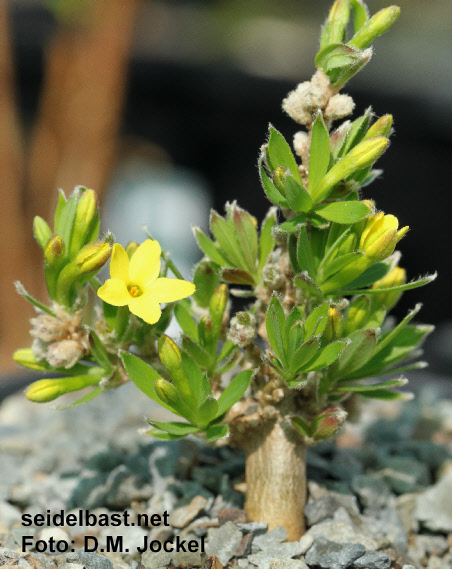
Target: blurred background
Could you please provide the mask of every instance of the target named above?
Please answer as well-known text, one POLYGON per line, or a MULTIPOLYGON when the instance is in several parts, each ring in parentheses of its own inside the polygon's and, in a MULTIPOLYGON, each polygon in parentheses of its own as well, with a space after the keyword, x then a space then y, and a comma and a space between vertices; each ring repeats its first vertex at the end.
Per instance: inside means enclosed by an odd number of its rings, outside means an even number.
MULTIPOLYGON (((0 236, 2 267, 0 274, 0 373, 7 375, 19 371, 11 359, 12 350, 29 345, 28 319, 33 314, 26 302, 15 293, 12 282, 20 279, 29 291, 44 300, 41 252, 32 237, 31 222, 36 213, 51 222, 58 187, 69 193, 78 183, 95 189, 102 197, 104 229, 111 229, 119 241, 143 240, 142 224, 146 224, 189 277, 191 264, 200 258, 190 228, 193 223, 207 229, 210 206, 222 213, 225 200, 236 200, 261 220, 269 206, 260 187, 256 166, 259 147, 264 142, 269 121, 290 140, 298 127, 281 112, 281 102, 291 88, 312 76, 320 26, 329 11, 331 0, 0 0, 0 186, 2 209, 0 236)), ((400 0, 402 16, 390 33, 376 41, 373 61, 343 90, 356 98, 355 118, 370 104, 376 115, 394 114, 396 132, 389 152, 378 162, 385 174, 363 194, 376 200, 378 206, 412 228, 402 243, 403 260, 409 279, 438 270, 439 278, 427 287, 406 294, 394 311, 400 317, 418 301, 423 302, 422 321, 439 327, 427 346, 432 370, 443 374, 452 372, 451 248, 452 162, 452 12, 450 0, 400 0)), ((371 13, 387 5, 388 1, 368 0, 371 13)))

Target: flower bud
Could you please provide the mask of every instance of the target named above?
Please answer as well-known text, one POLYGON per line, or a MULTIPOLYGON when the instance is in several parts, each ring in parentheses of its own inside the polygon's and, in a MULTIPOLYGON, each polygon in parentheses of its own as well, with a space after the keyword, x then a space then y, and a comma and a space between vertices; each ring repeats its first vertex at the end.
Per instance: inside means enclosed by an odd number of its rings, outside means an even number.
POLYGON ((327 315, 327 324, 323 334, 324 339, 328 344, 342 337, 342 328, 343 330, 342 316, 338 309, 334 307, 329 307, 327 315))
MULTIPOLYGON (((396 266, 381 279, 377 281, 372 285, 372 289, 383 289, 402 285, 406 283, 406 272, 403 268, 396 266)), ((388 312, 398 301, 402 293, 395 291, 387 291, 372 297, 372 304, 375 306, 384 306, 388 312)))
POLYGON ((286 170, 284 167, 280 166, 278 167, 277 167, 273 174, 273 182, 275 186, 280 192, 284 197, 286 194, 285 186, 286 174, 286 170))
POLYGON ((99 368, 92 368, 93 372, 89 374, 76 376, 70 376, 61 378, 49 379, 41 379, 31 384, 25 391, 25 396, 31 401, 41 403, 52 401, 64 394, 82 389, 89 386, 98 385, 104 371, 99 368))
POLYGON ((390 7, 383 9, 378 12, 364 24, 361 28, 348 43, 349 46, 360 49, 364 49, 372 43, 372 41, 382 34, 393 25, 400 15, 400 8, 396 6, 390 6, 390 7))
POLYGON ((33 370, 40 371, 44 371, 48 368, 45 363, 40 362, 35 356, 31 348, 23 348, 15 351, 12 357, 15 362, 22 366, 33 370))
POLYGON ((366 219, 368 220, 364 230, 361 235, 360 242, 360 249, 364 251, 366 255, 374 262, 383 260, 389 256, 394 250, 396 243, 409 231, 407 226, 398 231, 398 221, 396 217, 392 215, 385 215, 382 211, 366 219))
POLYGON ((162 335, 159 340, 158 344, 159 356, 162 362, 169 371, 171 375, 171 373, 180 369, 182 360, 181 357, 181 353, 176 343, 169 337, 165 335, 162 335))
POLYGON ((373 137, 378 136, 383 136, 387 138, 389 136, 393 123, 393 119, 392 115, 388 114, 381 117, 374 123, 370 127, 363 138, 363 141, 373 137))
POLYGON ((326 198, 333 186, 353 173, 374 163, 383 153, 387 147, 389 141, 383 137, 374 137, 367 140, 364 140, 359 143, 331 168, 318 185, 313 193, 312 198, 316 204, 326 198))
POLYGON ((91 235, 93 227, 98 219, 98 211, 97 213, 98 201, 97 194, 91 189, 86 189, 78 200, 74 221, 73 231, 72 233, 70 245, 70 259, 88 242, 97 238, 97 234, 91 235))
POLYGON ((223 285, 218 286, 211 298, 209 310, 216 333, 219 334, 221 328, 223 317, 224 311, 225 311, 228 299, 228 288, 226 284, 221 284, 223 285))
POLYGON ((370 301, 366 296, 362 295, 355 298, 351 303, 348 310, 345 323, 344 332, 346 336, 355 331, 364 327, 369 318, 370 306, 370 301))
POLYGON ((49 240, 52 236, 52 230, 44 219, 39 216, 35 216, 33 220, 33 233, 36 240, 40 247, 44 251, 49 240))
POLYGON ((73 260, 64 267, 59 274, 56 286, 56 299, 58 303, 64 306, 69 306, 72 304, 71 293, 71 287, 76 282, 83 283, 96 274, 108 260, 112 249, 110 243, 97 242, 93 242, 84 246, 78 253, 73 260))
POLYGON ((130 259, 138 248, 138 243, 136 242, 129 242, 125 248, 125 250, 129 258, 130 259))
POLYGON ((344 424, 347 417, 346 411, 342 409, 333 407, 325 411, 315 419, 313 426, 314 426, 313 438, 318 441, 327 439, 336 434, 339 428, 344 424))
POLYGON ((53 235, 48 241, 44 251, 44 255, 45 261, 48 266, 55 266, 59 264, 64 256, 66 247, 64 242, 62 238, 58 235, 53 235))

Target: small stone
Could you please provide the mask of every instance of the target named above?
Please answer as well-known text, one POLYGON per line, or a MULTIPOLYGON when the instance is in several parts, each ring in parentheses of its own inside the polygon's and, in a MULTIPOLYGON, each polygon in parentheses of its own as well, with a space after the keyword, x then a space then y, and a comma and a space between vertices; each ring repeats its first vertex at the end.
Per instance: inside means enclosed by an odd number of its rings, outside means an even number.
POLYGON ((308 502, 304 510, 308 527, 333 517, 334 514, 340 506, 338 500, 330 492, 328 494, 312 501, 308 502))
POLYGON ((308 534, 304 534, 299 540, 300 554, 305 554, 312 545, 314 540, 313 536, 308 534))
POLYGON ((170 515, 170 522, 173 527, 179 528, 183 528, 190 524, 203 510, 208 500, 204 497, 199 495, 191 499, 183 499, 177 506, 170 515))
POLYGON ((336 543, 340 544, 353 543, 353 542, 362 544, 367 550, 377 550, 379 546, 373 538, 361 532, 357 532, 354 528, 341 522, 331 521, 326 521, 311 527, 306 534, 316 538, 324 537, 336 543))
POLYGON ((252 534, 245 534, 243 537, 241 542, 237 550, 236 549, 235 557, 244 557, 250 554, 251 552, 251 545, 253 537, 252 534))
POLYGON ((361 475, 353 477, 351 485, 353 490, 358 496, 361 503, 364 507, 368 507, 375 510, 385 507, 392 496, 392 493, 388 485, 380 478, 369 475, 361 475))
POLYGON ((279 544, 286 540, 288 536, 287 532, 283 526, 278 526, 266 534, 255 537, 253 541, 252 548, 253 553, 271 548, 276 544, 279 544))
POLYGON ((141 568, 144 569, 167 569, 167 568, 171 562, 172 553, 162 552, 155 553, 150 551, 144 552, 141 557, 141 568))
POLYGON ((396 509, 397 515, 405 532, 408 534, 412 532, 418 532, 419 524, 416 519, 415 514, 416 505, 418 494, 414 493, 408 493, 398 496, 396 499, 396 509))
POLYGON ((248 518, 247 514, 244 510, 238 509, 223 509, 218 512, 218 522, 220 526, 224 525, 228 521, 236 523, 248 523, 248 518))
POLYGON ((38 539, 48 542, 53 538, 56 541, 63 541, 70 544, 70 538, 66 531, 58 527, 48 527, 41 530, 38 535, 38 539))
POLYGON ((449 533, 452 532, 452 476, 448 476, 443 478, 436 484, 425 491, 418 497, 416 505, 415 514, 416 518, 428 529, 435 532, 449 533))
POLYGON ((302 560, 275 558, 270 563, 269 569, 308 569, 306 563, 302 560))
POLYGON ((206 546, 206 552, 209 556, 214 555, 225 565, 234 555, 242 540, 242 532, 237 528, 233 522, 226 522, 222 527, 209 529, 206 546))
POLYGON ((73 552, 67 553, 65 558, 67 562, 80 564, 90 568, 91 569, 114 569, 111 561, 104 556, 96 553, 89 553, 82 550, 76 550, 73 552))
POLYGON ((3 525, 7 528, 11 528, 15 524, 21 522, 21 512, 19 509, 5 501, 0 501, 0 525, 3 525))
POLYGON ((359 543, 351 543, 339 544, 323 537, 319 537, 314 541, 313 545, 306 554, 305 559, 308 565, 320 566, 325 569, 344 569, 348 567, 357 559, 365 553, 365 547, 359 543))
POLYGON ((183 567, 187 566, 196 567, 202 567, 202 558, 200 553, 196 552, 180 552, 178 553, 173 553, 171 559, 171 563, 177 567, 183 567))
POLYGON ((430 476, 428 466, 411 457, 397 456, 390 456, 381 460, 379 465, 381 469, 378 473, 396 494, 402 494, 421 490, 430 483, 430 476))
POLYGON ((248 557, 249 561, 261 569, 269 569, 271 561, 275 558, 289 559, 298 555, 300 555, 300 547, 299 542, 290 542, 282 543, 272 542, 265 550, 254 553, 248 557))
POLYGON ((203 564, 203 569, 223 569, 223 565, 222 564, 216 556, 211 556, 209 557, 208 557, 204 565, 203 564))
POLYGON ((353 567, 360 569, 388 569, 391 564, 389 556, 383 553, 373 551, 369 551, 364 553, 364 555, 360 557, 353 562, 353 567))
POLYGON ((238 523, 236 524, 242 533, 249 533, 255 536, 261 535, 266 533, 268 529, 268 524, 263 522, 248 522, 246 523, 238 523))
POLYGON ((120 526, 116 527, 103 527, 100 532, 99 539, 99 546, 104 547, 109 536, 114 540, 121 538, 123 539, 123 545, 125 550, 128 549, 130 553, 125 553, 126 557, 138 554, 137 553, 137 548, 143 546, 145 536, 147 536, 147 531, 138 526, 120 526))

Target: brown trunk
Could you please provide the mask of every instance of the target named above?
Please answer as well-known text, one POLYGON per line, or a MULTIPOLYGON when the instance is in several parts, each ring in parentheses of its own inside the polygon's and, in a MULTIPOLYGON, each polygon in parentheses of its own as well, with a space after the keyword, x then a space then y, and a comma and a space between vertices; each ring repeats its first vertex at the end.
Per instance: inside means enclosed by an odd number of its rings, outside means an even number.
POLYGON ((268 422, 258 429, 253 430, 245 447, 247 495, 245 508, 251 521, 267 522, 271 530, 281 524, 287 531, 289 540, 298 540, 305 531, 304 509, 306 498, 306 447, 290 427, 285 428, 278 422, 268 422))

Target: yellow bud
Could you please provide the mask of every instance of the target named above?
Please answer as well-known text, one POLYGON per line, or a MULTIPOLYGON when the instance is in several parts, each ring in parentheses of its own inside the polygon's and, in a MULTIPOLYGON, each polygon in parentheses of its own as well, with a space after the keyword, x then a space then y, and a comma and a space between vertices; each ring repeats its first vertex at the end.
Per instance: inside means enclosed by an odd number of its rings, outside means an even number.
POLYGON ((354 331, 364 327, 369 318, 370 301, 366 296, 362 295, 355 298, 351 303, 348 310, 344 330, 345 335, 347 335, 354 331))
POLYGON ((41 379, 31 384, 25 391, 25 396, 31 401, 40 403, 49 402, 65 394, 82 389, 86 387, 98 384, 104 372, 101 368, 92 368, 92 373, 84 375, 63 377, 64 378, 46 379, 41 379))
POLYGON ((286 176, 286 170, 282 166, 278 166, 280 167, 277 167, 273 174, 273 182, 275 186, 281 193, 284 197, 286 194, 285 184, 286 176))
POLYGON ((58 265, 65 253, 65 244, 62 238, 58 235, 54 235, 49 239, 44 251, 44 256, 46 263, 50 266, 58 265))
POLYGON ((138 248, 138 243, 136 242, 129 242, 126 247, 125 250, 129 258, 130 259, 138 248))
POLYGON ((52 235, 52 230, 44 219, 39 216, 35 216, 33 220, 33 233, 36 240, 43 251, 52 235))
POLYGON ((36 359, 31 349, 29 348, 23 348, 15 351, 12 357, 15 362, 22 366, 33 370, 40 371, 44 371, 48 368, 36 359))
POLYGON ((365 135, 363 141, 376 136, 381 136, 388 137, 390 133, 393 123, 393 119, 392 115, 388 114, 379 118, 368 130, 365 135))
POLYGON ((392 215, 385 215, 382 211, 368 218, 366 224, 365 228, 361 235, 360 242, 360 249, 365 252, 366 256, 375 261, 381 261, 388 257, 393 251, 398 241, 406 232, 408 228, 404 228, 400 237, 398 237, 398 219, 392 215))
POLYGON ((341 43, 344 39, 344 34, 350 15, 350 0, 336 0, 330 10, 328 20, 328 43, 341 43))
POLYGON ((77 207, 75 219, 75 224, 83 223, 86 227, 91 223, 97 211, 98 201, 97 194, 91 189, 86 189, 83 193, 78 202, 77 207))
MULTIPOLYGON (((396 266, 381 279, 377 281, 372 285, 372 289, 383 289, 402 285, 406 283, 406 272, 403 268, 396 266)), ((387 291, 377 295, 373 295, 372 300, 373 307, 384 306, 388 312, 398 301, 402 293, 395 291, 387 291)))
POLYGON ((73 229, 70 241, 69 253, 69 257, 73 258, 82 247, 88 242, 97 239, 98 230, 95 224, 100 222, 97 211, 98 205, 98 201, 97 194, 91 189, 76 188, 77 192, 83 191, 78 201, 74 219, 73 229))
POLYGON ((74 263, 76 264, 80 276, 99 270, 107 261, 109 259, 111 252, 111 244, 100 242, 94 242, 86 245, 81 249, 74 259, 74 263))
POLYGON ((400 14, 400 8, 396 6, 391 6, 381 10, 368 20, 348 43, 349 46, 360 49, 363 49, 369 46, 372 42, 375 39, 392 26, 398 18, 400 14))
POLYGON ((176 343, 169 337, 165 335, 162 335, 159 340, 158 345, 160 359, 165 366, 171 373, 174 371, 179 369, 181 365, 181 353, 176 343))
POLYGON ((384 137, 372 137, 359 143, 331 168, 314 190, 312 196, 313 202, 318 203, 324 199, 328 194, 333 186, 353 173, 359 170, 371 165, 381 156, 388 146, 389 141, 384 137))
POLYGON ((334 307, 330 307, 328 310, 327 319, 327 324, 323 336, 326 342, 330 343, 337 339, 342 337, 342 331, 343 327, 342 320, 342 316, 338 309, 334 307))
POLYGON ((222 284, 218 286, 212 296, 210 303, 210 314, 217 333, 220 331, 221 326, 224 312, 227 304, 228 298, 228 288, 226 284, 222 284))

